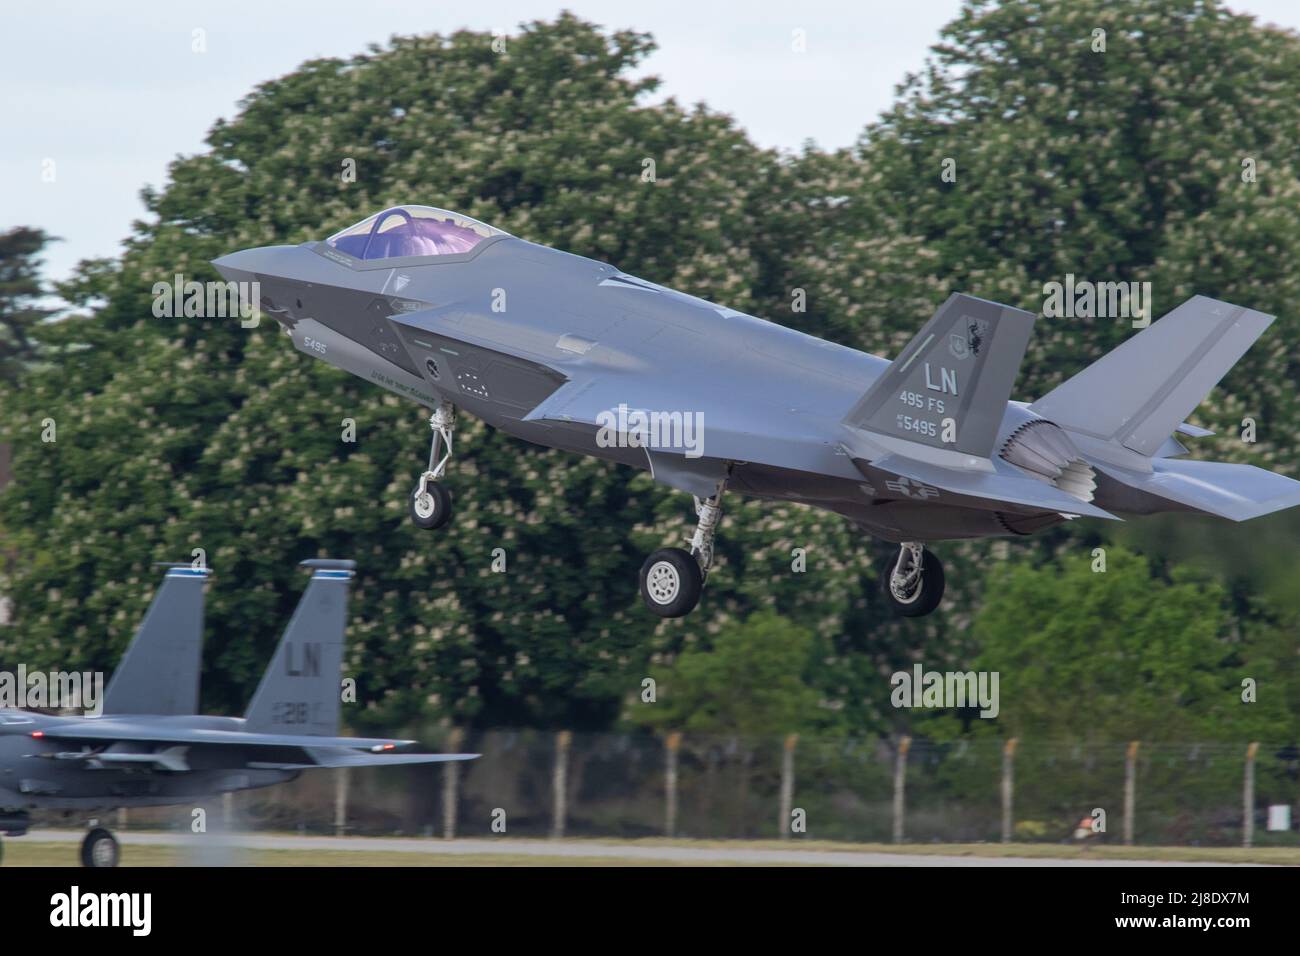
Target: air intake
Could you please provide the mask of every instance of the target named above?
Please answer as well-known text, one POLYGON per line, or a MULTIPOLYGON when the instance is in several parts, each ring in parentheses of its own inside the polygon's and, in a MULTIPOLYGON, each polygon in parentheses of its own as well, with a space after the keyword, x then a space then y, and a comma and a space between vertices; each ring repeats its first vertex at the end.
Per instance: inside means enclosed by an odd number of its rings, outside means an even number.
POLYGON ((1060 427, 1046 420, 1034 420, 1020 426, 1008 438, 999 452, 1001 458, 1032 476, 1059 489, 1084 502, 1090 502, 1093 498, 1096 486, 1096 474, 1060 427))

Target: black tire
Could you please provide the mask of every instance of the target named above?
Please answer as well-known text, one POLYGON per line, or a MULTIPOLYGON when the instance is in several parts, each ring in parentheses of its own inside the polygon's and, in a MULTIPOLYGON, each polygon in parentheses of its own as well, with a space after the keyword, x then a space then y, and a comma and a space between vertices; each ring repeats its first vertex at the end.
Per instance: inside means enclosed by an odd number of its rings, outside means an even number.
POLYGON ((945 588, 945 579, 941 562, 928 549, 923 551, 921 577, 919 586, 910 601, 900 601, 892 592, 889 585, 891 575, 898 558, 897 554, 890 555, 879 565, 879 578, 880 588, 886 603, 895 614, 905 617, 918 617, 931 614, 941 602, 945 588))
POLYGON ((643 600, 649 610, 661 617, 674 618, 686 615, 697 606, 703 590, 704 576, 697 560, 686 550, 679 548, 667 548, 654 551, 642 565, 640 572, 640 589, 643 600))
POLYGON ((93 868, 116 867, 120 858, 120 846, 108 829, 96 828, 90 831, 83 840, 81 848, 81 862, 84 867, 93 868))
POLYGON ((425 484, 425 496, 418 495, 418 485, 411 495, 409 509, 410 518, 415 525, 425 530, 436 530, 446 525, 452 517, 452 493, 442 484, 430 481, 425 484))

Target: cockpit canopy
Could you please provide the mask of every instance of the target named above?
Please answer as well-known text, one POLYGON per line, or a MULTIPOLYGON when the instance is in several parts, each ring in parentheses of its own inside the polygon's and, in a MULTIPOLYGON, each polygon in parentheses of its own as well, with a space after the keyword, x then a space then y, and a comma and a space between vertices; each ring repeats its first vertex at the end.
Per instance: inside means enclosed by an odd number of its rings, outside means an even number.
POLYGON ((510 234, 463 215, 437 208, 418 205, 404 205, 387 209, 329 237, 326 244, 358 259, 369 260, 417 256, 436 256, 466 253, 488 238, 510 234))

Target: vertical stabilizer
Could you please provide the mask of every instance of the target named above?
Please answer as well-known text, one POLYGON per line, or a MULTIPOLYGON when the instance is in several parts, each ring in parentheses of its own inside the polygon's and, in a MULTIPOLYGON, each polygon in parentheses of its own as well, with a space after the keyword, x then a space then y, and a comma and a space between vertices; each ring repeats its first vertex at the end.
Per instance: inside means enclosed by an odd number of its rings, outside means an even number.
POLYGON ((142 622, 107 686, 103 708, 104 714, 189 715, 197 713, 200 675, 204 608, 204 585, 209 573, 206 569, 196 569, 187 564, 168 565, 161 585, 142 622))
POLYGON ((314 572, 248 709, 245 729, 254 732, 268 732, 322 736, 338 735, 341 695, 341 672, 348 607, 348 588, 356 562, 316 559, 301 562, 314 572))
POLYGON ((868 432, 984 458, 990 457, 1035 320, 1033 313, 963 294, 953 294, 856 403, 844 420, 845 424, 868 432))
POLYGON ((1029 406, 1032 411, 1072 431, 1115 443, 1143 455, 1155 457, 1168 439, 1273 321, 1273 316, 1203 296, 1194 296, 1143 331, 1132 337, 1029 406))

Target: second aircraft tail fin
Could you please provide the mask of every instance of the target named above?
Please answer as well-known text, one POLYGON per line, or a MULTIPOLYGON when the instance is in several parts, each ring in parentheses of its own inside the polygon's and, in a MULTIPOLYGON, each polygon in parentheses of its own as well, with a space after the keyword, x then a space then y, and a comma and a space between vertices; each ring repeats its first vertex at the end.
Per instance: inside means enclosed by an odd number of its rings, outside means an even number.
POLYGON ((167 716, 197 714, 198 707, 204 612, 204 585, 209 572, 186 564, 168 565, 162 583, 133 639, 114 672, 105 692, 103 714, 141 714, 167 716))
POLYGON ((246 731, 333 737, 338 734, 341 702, 341 673, 348 608, 348 588, 356 562, 315 559, 301 562, 313 570, 312 577, 288 625, 246 713, 246 731))

